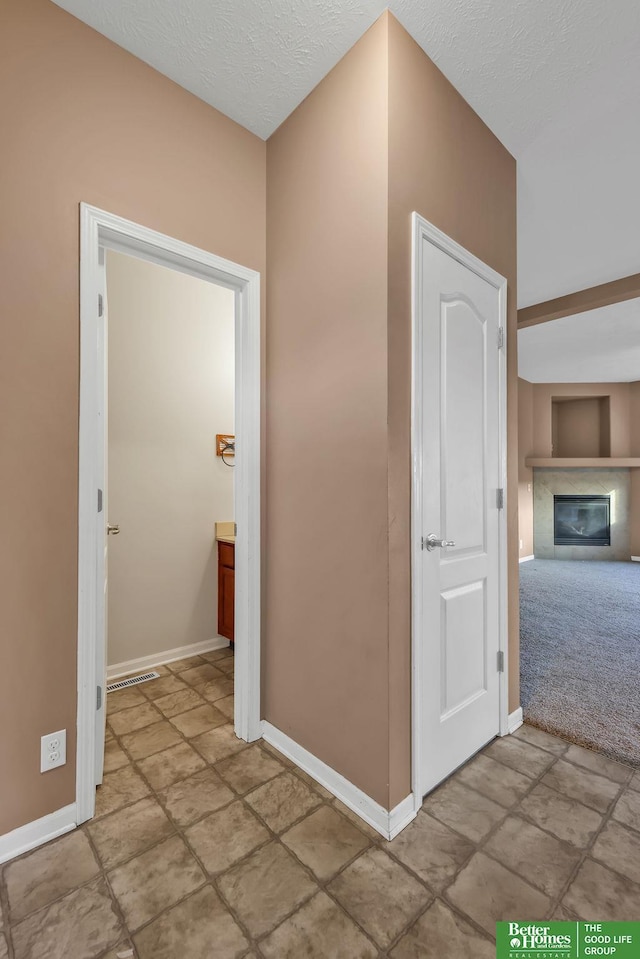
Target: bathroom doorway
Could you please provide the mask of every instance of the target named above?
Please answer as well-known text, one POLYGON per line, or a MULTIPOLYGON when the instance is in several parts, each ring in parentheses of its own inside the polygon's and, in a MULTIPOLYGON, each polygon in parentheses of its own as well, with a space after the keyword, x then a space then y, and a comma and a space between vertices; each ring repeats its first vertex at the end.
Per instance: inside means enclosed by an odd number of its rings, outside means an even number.
MULTIPOLYGON (((110 509, 107 475, 109 374, 107 320, 109 258, 127 268, 166 269, 180 275, 172 278, 173 285, 195 278, 215 286, 221 303, 230 296, 233 302, 234 398, 234 427, 222 426, 212 434, 227 435, 226 461, 233 445, 233 469, 236 514, 229 522, 237 523, 238 533, 235 543, 235 634, 236 638, 234 727, 236 736, 251 742, 259 736, 260 586, 260 355, 259 274, 243 267, 133 223, 83 204, 81 210, 81 325, 79 535, 78 773, 77 782, 78 823, 94 816, 96 784, 101 781, 104 740, 107 645, 107 543, 124 541, 124 528, 118 533, 112 529, 120 523, 110 509)), ((150 452, 144 443, 135 442, 135 429, 123 445, 133 447, 127 454, 140 472, 137 510, 130 508, 131 524, 137 523, 146 492, 150 497, 149 476, 144 480, 142 464, 150 452)), ((158 385, 151 376, 151 389, 141 389, 140 405, 149 420, 149 406, 160 406, 158 385)), ((157 554, 170 546, 162 536, 162 515, 156 517, 153 545, 157 554)), ((138 360, 158 348, 153 335, 146 330, 139 345, 138 360)), ((148 574, 139 561, 130 563, 125 579, 148 574)), ((117 412, 121 429, 131 430, 126 408, 117 412)), ((178 405, 164 405, 164 419, 171 419, 178 405)), ((136 368, 128 370, 129 385, 135 394, 136 368)), ((163 485, 163 471, 156 466, 154 484, 163 485)), ((120 352, 120 366, 128 365, 126 350, 120 352)), ((173 344, 177 368, 180 337, 173 344)), ((158 430, 171 428, 158 416, 158 430)), ((174 388, 195 389, 193 385, 173 383, 174 388)), ((215 525, 207 534, 215 543, 215 525)), ((170 503, 169 489, 163 502, 170 503)), ((147 527, 154 525, 147 516, 147 527)))

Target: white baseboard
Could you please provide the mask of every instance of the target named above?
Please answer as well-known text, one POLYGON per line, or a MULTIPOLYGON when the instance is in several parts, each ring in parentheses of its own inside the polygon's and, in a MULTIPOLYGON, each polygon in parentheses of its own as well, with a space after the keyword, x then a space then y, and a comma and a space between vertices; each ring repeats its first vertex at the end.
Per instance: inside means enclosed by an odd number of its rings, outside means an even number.
POLYGON ((522 707, 520 707, 508 715, 508 733, 510 734, 516 731, 523 723, 523 712, 522 707))
POLYGON ((0 837, 0 863, 3 863, 70 831, 76 827, 76 804, 73 803, 39 819, 18 828, 0 837))
POLYGON ((229 646, 229 642, 225 637, 218 636, 214 638, 198 643, 175 648, 156 653, 140 658, 114 664, 107 667, 107 680, 109 681, 131 673, 146 670, 185 658, 229 646))
POLYGON ((385 837, 391 840, 401 832, 416 816, 422 805, 421 799, 416 806, 414 793, 411 793, 406 797, 389 812, 385 812, 388 818, 388 835, 385 837))
POLYGON ((413 793, 409 795, 391 811, 385 809, 356 786, 267 721, 262 720, 262 735, 265 740, 323 786, 383 836, 390 840, 415 818, 417 811, 414 807, 413 793))
POLYGON ((519 559, 519 563, 522 563, 534 560, 536 556, 532 554, 527 556, 521 557, 519 559))

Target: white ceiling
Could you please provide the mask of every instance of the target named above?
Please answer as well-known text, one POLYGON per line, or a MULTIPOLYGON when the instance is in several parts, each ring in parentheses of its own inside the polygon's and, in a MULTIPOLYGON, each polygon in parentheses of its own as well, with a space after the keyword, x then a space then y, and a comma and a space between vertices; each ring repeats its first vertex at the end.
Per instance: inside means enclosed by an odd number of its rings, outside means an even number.
POLYGON ((530 382, 545 383, 562 383, 628 382, 640 380, 640 300, 636 299, 522 329, 518 333, 518 355, 519 375, 530 382))
POLYGON ((263 138, 267 138, 349 49, 387 5, 519 161, 519 303, 524 306, 640 270, 640 191, 636 187, 636 172, 640 167, 640 3, 634 0, 606 3, 589 0, 228 0, 226 0, 55 0, 56 3, 263 138))

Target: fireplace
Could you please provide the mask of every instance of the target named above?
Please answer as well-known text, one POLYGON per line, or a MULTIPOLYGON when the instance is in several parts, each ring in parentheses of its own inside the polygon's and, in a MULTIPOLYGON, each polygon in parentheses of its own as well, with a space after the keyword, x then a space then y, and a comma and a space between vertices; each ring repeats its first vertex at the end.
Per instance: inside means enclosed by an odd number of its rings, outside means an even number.
POLYGON ((572 546, 607 546, 611 545, 610 520, 610 495, 554 495, 554 544, 572 546))

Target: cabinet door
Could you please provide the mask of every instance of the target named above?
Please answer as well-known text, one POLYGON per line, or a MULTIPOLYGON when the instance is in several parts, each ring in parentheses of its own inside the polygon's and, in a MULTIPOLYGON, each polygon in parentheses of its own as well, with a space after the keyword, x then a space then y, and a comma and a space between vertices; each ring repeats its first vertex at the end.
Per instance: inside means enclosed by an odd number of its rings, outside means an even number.
POLYGON ((234 596, 235 590, 234 586, 235 574, 234 570, 225 566, 219 565, 218 574, 218 633, 233 642, 234 638, 234 596))

